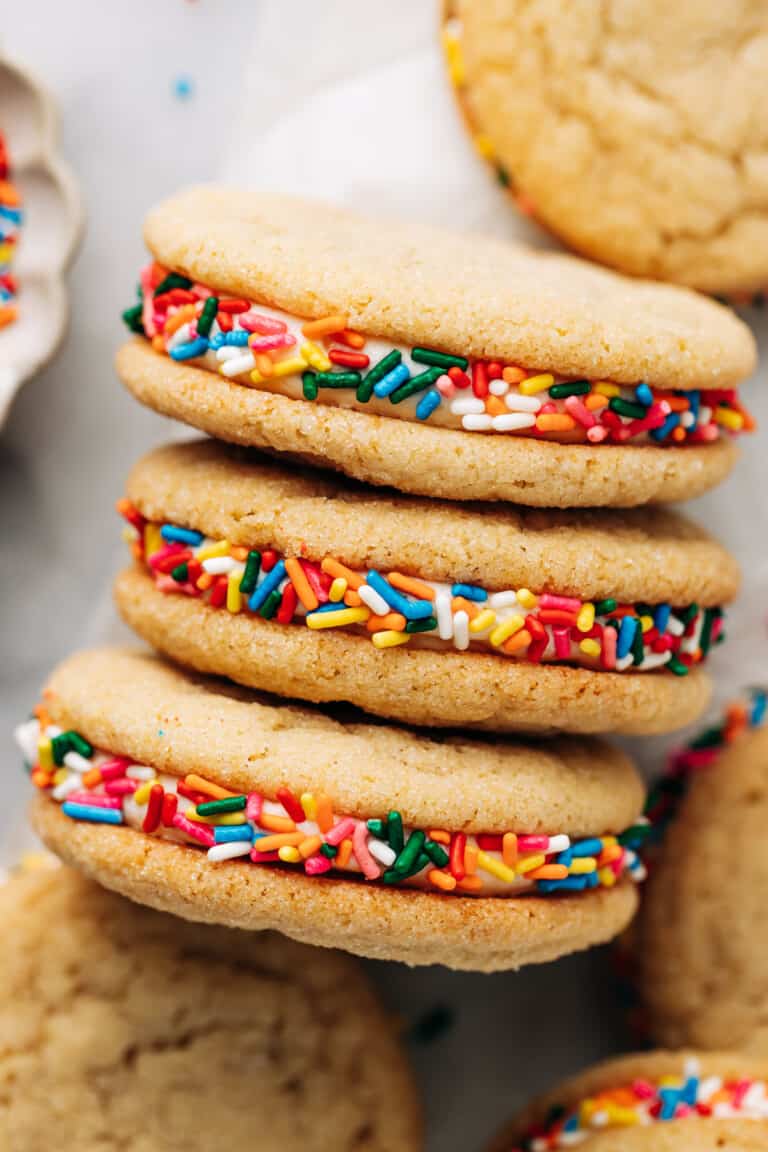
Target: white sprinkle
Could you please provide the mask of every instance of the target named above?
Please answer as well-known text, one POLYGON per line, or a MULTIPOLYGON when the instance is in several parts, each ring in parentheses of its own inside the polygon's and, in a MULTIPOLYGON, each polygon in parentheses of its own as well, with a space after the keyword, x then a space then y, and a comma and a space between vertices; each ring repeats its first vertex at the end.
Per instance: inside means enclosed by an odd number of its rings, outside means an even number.
POLYGON ((699 425, 702 426, 709 424, 712 418, 712 408, 703 404, 699 410, 699 425))
POLYGON ((208 849, 207 856, 208 860, 215 862, 223 861, 250 854, 252 846, 251 842, 247 841, 234 841, 217 844, 208 849))
POLYGON ((462 609, 455 613, 454 618, 454 645, 457 650, 464 651, 469 647, 469 618, 467 612, 462 609))
POLYGON ((155 779, 157 774, 154 768, 148 766, 132 765, 126 769, 126 777, 139 780, 148 780, 155 779))
POLYGON ((693 427, 696 421, 694 413, 690 411, 686 411, 681 414, 681 424, 684 428, 688 429, 693 427))
POLYGON ((462 417, 462 425, 466 430, 475 431, 484 431, 491 430, 493 426, 493 418, 487 414, 481 415, 466 415, 462 417))
POLYGON ((624 671, 633 664, 633 656, 631 652, 624 657, 616 660, 616 670, 620 671, 624 671))
POLYGON ((663 652, 657 653, 650 651, 645 654, 640 667, 644 671, 649 671, 659 667, 665 664, 670 660, 671 652, 663 652))
POLYGON ((202 566, 204 571, 212 575, 218 575, 227 574, 233 570, 237 565, 237 561, 230 557, 223 556, 221 557, 214 557, 207 559, 202 562, 202 566))
POLYGON ((509 389, 509 384, 502 378, 489 381, 489 393, 498 397, 505 396, 509 389))
POLYGON ((496 611, 507 608, 514 608, 518 607, 517 597, 515 591, 510 590, 506 590, 490 594, 488 601, 488 606, 492 609, 496 611))
POLYGON ((682 636, 685 630, 685 627, 681 621, 672 615, 669 620, 667 626, 667 632, 676 637, 682 636))
POLYGON ((252 371, 256 367, 255 359, 252 353, 249 352, 238 357, 237 359, 233 358, 224 363, 220 369, 221 374, 229 378, 252 371))
POLYGON ((565 851, 570 847, 570 838, 564 834, 560 834, 549 837, 548 851, 550 853, 557 853, 565 851))
POLYGON ((234 359, 239 358, 243 355, 242 348, 229 345, 224 345, 216 350, 216 360, 220 363, 234 359))
POLYGON ((450 407, 451 413, 458 416, 465 416, 471 414, 481 414, 485 412, 485 407, 484 403, 481 399, 473 397, 463 397, 452 401, 450 407))
POLYGON ((38 754, 38 742, 40 734, 40 727, 37 719, 31 719, 26 722, 17 726, 14 732, 14 740, 21 750, 25 761, 29 763, 36 762, 38 754))
POLYGON ((73 773, 53 789, 51 794, 53 799, 59 801, 65 799, 68 794, 73 791, 79 789, 82 785, 82 781, 80 775, 76 773, 73 773))
POLYGON ((396 854, 392 848, 387 844, 375 839, 369 839, 367 846, 370 854, 385 867, 391 867, 396 858, 396 854))
POLYGON ((515 431, 534 426, 536 422, 536 418, 533 414, 519 413, 512 413, 492 417, 492 428, 497 431, 515 431))
POLYGON ((166 345, 167 351, 173 349, 182 344, 189 342, 191 331, 191 327, 190 323, 185 323, 176 331, 166 345))
POLYGON ((363 602, 375 615, 382 616, 390 612, 390 607, 381 595, 374 589, 364 582, 357 590, 360 597, 363 602))
POLYGON ((542 402, 537 396, 525 396, 516 392, 508 392, 505 397, 505 404, 510 411, 536 413, 542 408, 542 402))
POLYGON ((66 753, 63 760, 64 765, 74 772, 83 773, 90 771, 92 765, 91 761, 85 758, 73 750, 66 753))
POLYGON ((452 639, 454 626, 453 615, 451 604, 451 596, 449 592, 442 590, 437 592, 435 599, 436 613, 438 624, 438 630, 440 638, 444 640, 448 640, 452 639))

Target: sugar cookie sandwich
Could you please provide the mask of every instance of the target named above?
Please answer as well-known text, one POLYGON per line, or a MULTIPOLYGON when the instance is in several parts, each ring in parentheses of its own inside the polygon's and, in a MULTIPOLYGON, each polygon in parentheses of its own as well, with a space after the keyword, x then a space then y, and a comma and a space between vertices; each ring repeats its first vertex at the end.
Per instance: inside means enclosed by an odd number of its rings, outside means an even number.
POLYGON ((362 218, 337 207, 227 188, 201 187, 169 199, 149 214, 144 234, 154 260, 140 272, 140 297, 124 314, 137 338, 118 353, 118 373, 142 403, 224 440, 290 453, 380 485, 455 500, 497 499, 538 506, 627 506, 691 498, 721 481, 734 463, 732 436, 753 426, 736 389, 754 367, 754 341, 747 327, 721 306, 680 289, 628 280, 568 257, 538 253, 476 236, 459 236, 420 226, 362 218))
POLYGON ((359 1147, 361 1130, 371 1152, 414 1152, 421 1147, 420 1116, 413 1080, 384 1012, 374 999, 356 963, 337 952, 313 950, 275 933, 248 934, 219 927, 193 925, 124 900, 68 868, 14 875, 0 887, 0 910, 7 942, 0 957, 0 1015, 2 1019, 3 1090, 0 1094, 0 1128, 4 1149, 27 1152, 48 1147, 54 1132, 56 1152, 93 1152, 97 1149, 209 1152, 223 1143, 244 1146, 253 1139, 255 1116, 261 1149, 301 1148, 306 1152, 359 1147))
POLYGON ((768 1148, 768 1064, 731 1053, 708 1053, 654 1051, 606 1061, 568 1080, 533 1105, 492 1143, 492 1152, 548 1152, 577 1146, 587 1152, 709 1152, 713 1149, 726 1149, 730 1152, 759 1152, 768 1148))
POLYGON ((478 726, 493 730, 666 731, 695 718, 706 704, 709 683, 699 667, 723 634, 722 605, 734 596, 738 580, 736 565, 721 547, 691 523, 668 511, 596 512, 522 511, 499 506, 457 505, 387 494, 326 474, 287 469, 280 463, 207 440, 157 450, 135 465, 121 503, 137 562, 116 581, 117 604, 127 623, 154 646, 185 665, 254 687, 317 702, 346 700, 379 715, 413 724, 478 726))
POLYGON ((37 792, 32 822, 50 849, 103 884, 139 902, 191 919, 253 929, 273 928, 300 940, 380 958, 487 971, 543 961, 607 940, 625 927, 636 906, 636 882, 644 873, 633 847, 642 833, 643 783, 624 754, 593 738, 531 745, 457 737, 440 739, 347 717, 345 724, 312 709, 255 697, 221 681, 204 681, 146 654, 106 648, 74 656, 55 671, 34 717, 20 726, 17 738, 37 792))

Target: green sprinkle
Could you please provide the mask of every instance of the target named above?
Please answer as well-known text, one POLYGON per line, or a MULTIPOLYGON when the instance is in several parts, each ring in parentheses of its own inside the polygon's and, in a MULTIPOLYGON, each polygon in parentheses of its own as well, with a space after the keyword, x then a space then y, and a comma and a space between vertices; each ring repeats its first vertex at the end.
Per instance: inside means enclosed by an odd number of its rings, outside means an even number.
POLYGON ((316 377, 315 373, 306 370, 302 375, 303 396, 307 400, 313 401, 317 399, 319 390, 316 381, 316 377))
POLYGON ((721 724, 707 729, 692 741, 690 747, 695 750, 712 747, 716 747, 723 743, 723 728, 721 724))
POLYGON ((357 401, 361 403, 369 402, 373 393, 374 385, 382 379, 400 363, 402 358, 401 352, 395 349, 389 353, 370 370, 358 386, 356 397, 357 401))
POLYGON ((383 874, 381 878, 384 883, 391 884, 397 884, 401 882, 402 876, 393 868, 388 868, 383 874))
POLYGON ((699 607, 695 602, 678 614, 678 616, 683 625, 687 627, 699 612, 699 607))
POLYGON ((362 380, 361 374, 357 371, 348 371, 346 372, 318 372, 315 376, 315 384, 320 387, 331 388, 357 388, 360 384, 362 380))
POLYGON ((271 619, 277 611, 282 599, 282 593, 279 588, 275 588, 269 595, 258 613, 265 619, 271 619))
POLYGON ((496 172, 496 177, 501 187, 508 189, 512 186, 511 178, 507 169, 503 166, 497 165, 495 170, 496 172))
POLYGON ((715 614, 711 609, 705 610, 699 642, 702 656, 706 656, 711 646, 712 632, 715 618, 715 614))
POLYGON ((393 866, 394 870, 401 876, 409 873, 423 849, 424 843, 426 839, 426 833, 422 830, 415 830, 411 834, 407 842, 402 850, 399 854, 393 866))
POLYGON ((395 853, 399 856, 403 849, 404 845, 404 841, 403 824, 401 814, 397 811, 393 810, 389 812, 387 819, 387 832, 389 845, 395 853))
POLYGON ((606 598, 595 602, 595 611, 596 615, 604 615, 614 611, 617 607, 617 601, 613 598, 606 598))
POLYGON ((247 798, 245 795, 240 795, 202 803, 197 805, 197 813, 202 816, 210 816, 241 811, 246 808, 247 798))
POLYGON ((260 570, 261 560, 261 555, 259 551, 253 550, 248 554, 242 579, 240 583, 239 590, 242 595, 249 596, 254 590, 257 583, 260 570))
POLYGON ((688 668, 676 655, 672 654, 666 666, 671 671, 678 676, 686 676, 690 672, 688 668))
POLYGON ((90 758, 93 754, 94 750, 92 745, 83 737, 78 732, 70 731, 68 734, 71 746, 77 753, 85 758, 90 758))
POLYGON ((439 368, 430 368, 405 382, 391 393, 389 398, 392 404, 397 404, 411 396, 428 388, 443 374, 443 370, 439 368))
POLYGON ((447 866, 449 862, 449 855, 441 845, 435 841, 427 840, 424 846, 424 852, 435 866, 439 868, 443 868, 447 866))
POLYGON ((643 419, 647 414, 647 408, 640 404, 628 401, 620 397, 612 397, 609 402, 609 408, 613 411, 622 416, 635 419, 643 419))
POLYGON ((188 566, 187 562, 183 562, 172 569, 170 575, 177 583, 185 583, 188 579, 188 566))
POLYGON ((424 619, 407 621, 405 629, 406 633, 418 633, 431 631, 437 628, 438 624, 436 617, 431 616, 424 619))
POLYGON ((154 291, 153 296, 156 297, 175 288, 188 289, 192 287, 192 280, 180 274, 171 271, 160 283, 154 291))
POLYGON ((325 843, 320 848, 320 853, 330 860, 334 859, 338 853, 338 847, 325 843))
POLYGON ((376 838, 383 840, 387 840, 387 834, 386 821, 379 819, 370 819, 365 823, 368 829, 376 838))
POLYGON ((631 649, 633 661, 633 665, 638 666, 642 663, 644 656, 644 647, 645 649, 644 635, 639 621, 635 632, 631 649))
POLYGON ((71 749, 70 737, 70 733, 66 732, 52 738, 51 742, 53 759, 55 764, 60 767, 63 763, 64 757, 71 749))
POLYGON ((218 312, 219 302, 217 296, 211 296, 206 299, 199 317, 197 321, 197 329, 198 335, 207 338, 214 320, 218 312))
POLYGON ((568 383, 564 383, 553 385, 549 390, 549 396, 553 399, 564 399, 571 396, 579 396, 588 394, 591 390, 591 385, 589 381, 575 381, 568 383))
POLYGON ((468 360, 464 357, 443 353, 439 351, 422 347, 417 347, 411 350, 411 359, 416 362, 426 364, 446 370, 452 367, 457 367, 464 371, 468 369, 468 360))
POLYGON ((130 330, 138 334, 144 334, 144 329, 142 320, 143 310, 143 305, 139 303, 123 311, 122 316, 122 320, 130 330))
POLYGON ((637 824, 625 830, 617 836, 618 843, 623 847, 628 846, 633 847, 643 843, 648 839, 652 832, 652 828, 650 824, 637 824))

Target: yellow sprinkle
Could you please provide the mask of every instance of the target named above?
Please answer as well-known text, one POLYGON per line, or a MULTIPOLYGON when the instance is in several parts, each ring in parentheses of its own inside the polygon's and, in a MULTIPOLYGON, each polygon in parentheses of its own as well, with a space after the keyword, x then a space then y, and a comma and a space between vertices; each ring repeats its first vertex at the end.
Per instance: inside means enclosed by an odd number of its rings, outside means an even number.
MULTIPOLYGON (((371 615, 370 609, 364 607, 345 608, 330 612, 312 612, 306 618, 306 625, 312 629, 321 629, 346 626, 352 624, 365 623, 371 615)), ((377 635, 384 635, 383 632, 377 635)))
POLYGON ((524 395, 533 395, 551 387, 554 383, 554 376, 548 373, 531 376, 524 380, 518 385, 520 392, 524 395))
POLYGON ((217 542, 213 542, 209 544, 203 544, 195 551, 194 555, 196 560, 201 563, 206 560, 216 558, 228 556, 230 549, 230 544, 228 540, 224 540, 217 542))
POLYGON ((152 523, 147 523, 144 528, 144 552, 145 556, 150 556, 154 554, 164 547, 164 541, 162 537, 159 525, 152 523))
POLYGON ((288 863, 297 863, 302 859, 299 851, 295 846, 284 845, 278 849, 278 855, 281 860, 288 863))
POLYGON ((273 376, 278 377, 288 376, 301 373, 306 369, 307 365, 304 359, 300 357, 293 357, 287 359, 275 362, 274 367, 273 376))
POLYGON ((242 577, 242 573, 238 568, 228 573, 226 605, 228 611, 235 614, 241 611, 242 605, 242 597, 240 591, 240 584, 242 577))
POLYGON ((13 247, 8 244, 0 244, 0 264, 10 264, 14 253, 13 247))
POLYGON ((593 603, 587 602, 582 605, 582 607, 577 617, 577 629, 581 632, 588 632, 593 628, 595 617, 595 609, 593 603))
POLYGON ((546 855, 540 852, 539 854, 529 855, 518 860, 516 867, 517 873, 522 874, 536 869, 543 866, 546 861, 546 855))
POLYGON ((724 426, 732 430, 737 431, 743 427, 744 419, 742 414, 726 407, 721 407, 715 408, 714 415, 714 419, 717 424, 724 426))
POLYGON ((320 372, 329 372, 332 368, 332 364, 322 348, 313 342, 309 341, 301 346, 301 355, 310 366, 320 372))
POLYGON ((313 794, 307 792, 302 794, 300 798, 301 805, 307 819, 313 821, 316 819, 317 809, 317 805, 313 794))
POLYGON ((617 836, 603 836, 602 839, 604 848, 614 847, 618 843, 617 836))
POLYGON ((67 768, 60 768, 53 774, 53 783, 56 787, 67 779, 69 774, 67 768))
POLYGON ((605 887, 612 887, 616 882, 616 877, 613 871, 610 867, 604 867, 599 870, 598 875, 601 885, 605 887))
POLYGON ((121 531, 121 538, 124 543, 132 544, 137 539, 138 534, 134 526, 126 524, 121 531))
POLYGON ((459 87, 465 83, 465 72, 460 39, 453 30, 446 28, 443 32, 443 45, 450 81, 454 86, 459 87))
POLYGON ((54 766, 52 747, 50 739, 46 739, 38 742, 38 764, 41 769, 49 772, 54 766))
POLYGON ((473 140, 475 147, 481 157, 487 160, 491 160, 494 155, 494 149, 492 141, 486 134, 478 133, 473 140))
POLYGON ((620 387, 614 384, 607 382, 595 382, 593 385, 593 391, 603 396, 610 398, 616 397, 620 395, 620 387))
POLYGON ((410 639, 410 634, 405 632, 399 632, 392 630, 386 630, 380 632, 374 633, 371 638, 373 643, 377 648, 382 649, 398 646, 408 643, 410 639))
POLYGON ((491 627, 496 621, 496 614, 490 609, 483 609, 469 624, 469 630, 474 633, 479 633, 491 627))
POLYGON ((150 780, 141 784, 134 794, 133 799, 137 805, 143 805, 148 802, 150 793, 152 788, 157 781, 155 780, 150 780))
POLYGON ((514 615, 501 623, 490 633, 490 643, 495 647, 499 647, 509 638, 521 629, 525 622, 524 617, 520 615, 514 615))
POLYGON ((596 859, 593 857, 577 857, 572 860, 569 871, 574 875, 593 873, 596 869, 596 859))
POLYGON ((331 602, 338 602, 342 601, 347 590, 348 586, 347 580, 343 577, 336 577, 333 581, 329 590, 329 598, 331 602))
POLYGON ((601 652, 601 647, 599 642, 595 639, 590 638, 581 640, 579 644, 580 650, 585 654, 592 657, 598 657, 601 652))
POLYGON ((241 825, 247 822, 244 812, 225 813, 209 816, 200 815, 192 806, 183 814, 189 819, 196 822, 217 826, 228 825, 226 826, 241 825))
POLYGON ((516 872, 491 856, 483 850, 478 850, 477 855, 477 867, 504 882, 509 883, 513 883, 516 879, 516 872))
POLYGON ((523 588, 517 591, 516 596, 518 603, 525 609, 530 611, 538 605, 538 597, 533 594, 528 588, 523 588))
POLYGON ((639 1124, 639 1114, 634 1110, 629 1108, 625 1108, 610 1101, 606 1102, 606 1110, 612 1124, 619 1126, 633 1126, 639 1124))
POLYGON ((648 615, 644 615, 640 617, 640 621, 642 632, 644 633, 650 630, 654 625, 654 621, 652 617, 648 615))

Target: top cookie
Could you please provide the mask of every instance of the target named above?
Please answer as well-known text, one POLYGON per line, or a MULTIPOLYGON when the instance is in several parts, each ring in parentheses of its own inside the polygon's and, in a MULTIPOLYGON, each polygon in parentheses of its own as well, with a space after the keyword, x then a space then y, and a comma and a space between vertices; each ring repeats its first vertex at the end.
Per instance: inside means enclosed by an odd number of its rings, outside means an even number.
POLYGON ((667 279, 717 293, 757 292, 768 283, 768 147, 763 94, 768 58, 768 13, 761 3, 730 5, 677 4, 635 2, 613 7, 505 0, 447 0, 445 36, 450 72, 480 152, 493 162, 503 183, 511 187, 524 209, 581 253, 632 274, 667 279))

